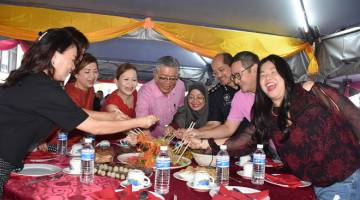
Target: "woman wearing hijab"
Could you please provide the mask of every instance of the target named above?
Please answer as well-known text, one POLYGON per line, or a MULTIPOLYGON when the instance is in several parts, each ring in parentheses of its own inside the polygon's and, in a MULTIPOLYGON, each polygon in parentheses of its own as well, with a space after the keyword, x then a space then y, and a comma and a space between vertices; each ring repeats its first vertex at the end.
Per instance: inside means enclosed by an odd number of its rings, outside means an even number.
MULTIPOLYGON (((195 82, 189 86, 188 94, 185 98, 184 106, 180 107, 174 117, 173 121, 171 125, 173 128, 188 129, 192 122, 196 125, 192 128, 199 128, 203 126, 207 122, 208 112, 208 96, 206 86, 200 82, 195 82)), ((171 128, 168 128, 168 131, 171 131, 171 128)), ((182 131, 177 131, 180 132, 182 131)))

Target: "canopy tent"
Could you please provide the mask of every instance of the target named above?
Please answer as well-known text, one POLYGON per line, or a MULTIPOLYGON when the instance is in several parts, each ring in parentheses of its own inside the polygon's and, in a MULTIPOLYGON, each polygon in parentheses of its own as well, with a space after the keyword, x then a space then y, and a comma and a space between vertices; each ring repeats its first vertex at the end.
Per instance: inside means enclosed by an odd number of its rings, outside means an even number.
MULTIPOLYGON (((134 19, 144 19, 149 17, 156 21, 170 22, 233 30, 238 30, 262 33, 299 38, 304 38, 300 30, 302 17, 299 8, 301 1, 307 15, 308 25, 311 27, 317 26, 321 36, 328 35, 359 24, 359 12, 360 2, 356 0, 346 0, 342 1, 336 0, 255 0, 248 1, 242 0, 226 0, 222 1, 214 0, 169 0, 163 1, 145 0, 73 0, 69 1, 57 0, 2 0, 0 3, 10 5, 17 5, 31 7, 47 8, 59 10, 73 11, 85 13, 92 13, 126 17, 134 19)), ((94 24, 99 24, 105 21, 93 21, 94 24)), ((73 23, 80 26, 80 19, 73 23)), ((103 26, 108 25, 109 21, 103 23, 103 26)), ((47 20, 40 17, 38 20, 47 20)))
POLYGON ((313 56, 312 48, 305 40, 313 41, 317 37, 330 34, 343 29, 359 24, 359 15, 357 9, 359 3, 355 0, 348 0, 344 2, 323 0, 313 1, 308 0, 290 1, 286 0, 268 1, 257 0, 249 1, 228 0, 223 2, 219 2, 215 0, 204 1, 179 1, 171 0, 158 2, 138 0, 128 1, 122 1, 110 0, 105 2, 97 0, 87 1, 80 0, 66 1, 33 0, 29 1, 19 0, 4 0, 0 6, 0 35, 12 38, 31 40, 35 39, 38 31, 42 31, 50 27, 75 26, 87 35, 92 42, 102 41, 122 36, 140 27, 157 31, 169 40, 186 49, 204 56, 212 57, 218 52, 226 51, 234 54, 239 51, 246 50, 255 51, 261 58, 273 52, 282 56, 289 57, 304 50, 307 55, 308 64, 307 73, 315 73, 319 71, 316 61, 313 56), (307 23, 305 27, 311 30, 307 33, 301 30, 300 17, 296 14, 301 3, 307 14, 307 23), (157 21, 149 19, 143 20, 148 16, 157 21), (52 9, 43 9, 37 7, 50 8, 52 9), (25 7, 9 5, 21 5, 25 7))
POLYGON ((180 74, 182 78, 205 81, 211 77, 207 73, 209 60, 204 58, 193 52, 188 51, 171 42, 162 39, 155 32, 142 29, 139 30, 130 34, 122 37, 91 44, 88 50, 88 52, 96 56, 101 67, 100 71, 101 75, 100 79, 108 80, 113 78, 115 73, 116 68, 115 64, 127 62, 131 63, 137 66, 138 70, 138 75, 142 81, 146 81, 152 79, 153 75, 153 66, 155 66, 155 62, 160 56, 169 55, 177 58, 181 64, 180 74), (151 33, 151 36, 145 36, 146 33, 151 33))

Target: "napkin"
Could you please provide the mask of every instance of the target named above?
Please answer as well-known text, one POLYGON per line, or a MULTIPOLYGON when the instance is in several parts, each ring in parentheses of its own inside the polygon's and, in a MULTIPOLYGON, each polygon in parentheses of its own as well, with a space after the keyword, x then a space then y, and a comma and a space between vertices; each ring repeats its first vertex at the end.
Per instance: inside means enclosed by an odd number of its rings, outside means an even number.
POLYGON ((245 194, 234 190, 227 190, 222 184, 218 193, 218 194, 213 197, 212 200, 246 200, 255 199, 262 200, 269 196, 269 190, 265 190, 260 192, 253 193, 249 193, 245 194))
POLYGON ((289 174, 281 174, 275 175, 265 174, 265 178, 275 183, 277 183, 289 186, 291 188, 295 188, 301 186, 300 178, 299 180, 296 176, 289 174))
POLYGON ((97 191, 93 193, 90 194, 90 195, 93 199, 100 200, 118 200, 119 198, 119 193, 116 193, 113 188, 104 188, 103 190, 97 191))
POLYGON ((146 200, 162 200, 153 194, 149 192, 145 189, 137 191, 132 191, 132 187, 133 186, 129 185, 128 186, 119 192, 115 192, 114 189, 110 188, 105 188, 102 190, 95 192, 89 195, 94 199, 99 200, 117 200, 121 199, 132 200, 139 200, 140 198, 140 194, 145 191, 147 192, 147 196, 146 200))
POLYGON ((48 159, 53 158, 57 156, 58 155, 50 152, 38 151, 34 151, 36 152, 32 152, 25 158, 28 159, 32 160, 39 159, 48 159))

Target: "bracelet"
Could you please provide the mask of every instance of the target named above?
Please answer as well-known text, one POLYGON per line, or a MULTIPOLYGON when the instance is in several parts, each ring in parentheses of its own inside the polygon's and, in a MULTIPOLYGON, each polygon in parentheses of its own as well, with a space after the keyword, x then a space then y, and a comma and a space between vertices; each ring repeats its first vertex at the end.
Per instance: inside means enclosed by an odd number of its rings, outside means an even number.
POLYGON ((209 145, 212 150, 212 152, 215 156, 220 150, 220 149, 219 145, 216 144, 214 140, 214 138, 209 138, 208 141, 209 145))

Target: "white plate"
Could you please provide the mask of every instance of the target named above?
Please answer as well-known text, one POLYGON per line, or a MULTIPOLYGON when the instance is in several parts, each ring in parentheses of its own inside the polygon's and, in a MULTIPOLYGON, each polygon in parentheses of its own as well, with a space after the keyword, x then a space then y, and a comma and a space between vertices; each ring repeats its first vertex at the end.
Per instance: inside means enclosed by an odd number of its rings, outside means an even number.
POLYGON ((56 159, 56 157, 52 157, 54 158, 39 159, 30 159, 30 162, 36 162, 37 163, 50 161, 56 159))
POLYGON ((130 164, 127 162, 128 158, 133 157, 138 157, 139 155, 139 153, 126 153, 122 154, 118 155, 118 156, 117 158, 120 163, 125 164, 130 164))
POLYGON ((111 146, 109 145, 111 145, 109 140, 101 140, 100 142, 95 145, 95 147, 107 148, 111 146))
POLYGON ((243 178, 246 179, 250 179, 253 177, 244 176, 243 173, 245 171, 242 170, 235 172, 243 178))
MULTIPOLYGON (((265 182, 269 182, 268 183, 283 187, 285 187, 289 188, 289 185, 288 185, 277 183, 265 178, 265 182)), ((301 184, 300 186, 297 186, 301 188, 303 187, 307 187, 311 185, 313 183, 306 181, 301 181, 300 180, 301 184)), ((273 174, 271 175, 275 176, 278 174, 273 174)))
POLYGON ((76 173, 71 171, 69 167, 67 167, 63 169, 63 172, 67 174, 74 175, 79 175, 82 173, 80 172, 76 173))
POLYGON ((170 166, 170 169, 178 169, 186 167, 190 165, 191 164, 191 160, 189 158, 183 157, 181 158, 182 160, 185 164, 185 165, 174 166, 170 166))
POLYGON ((182 181, 187 181, 185 182, 192 180, 193 176, 191 178, 187 179, 182 176, 181 177, 181 173, 184 173, 180 171, 176 172, 172 175, 177 179, 178 179, 182 181))
MULTIPOLYGON (((254 189, 246 187, 234 186, 226 186, 224 187, 228 190, 234 190, 232 189, 236 188, 242 192, 242 193, 247 194, 259 192, 261 191, 254 189)), ((214 197, 217 193, 219 189, 218 187, 216 188, 214 188, 210 190, 209 195, 212 197, 214 197)), ((270 200, 270 197, 269 196, 262 200, 270 200)))
MULTIPOLYGON (((282 161, 278 160, 273 160, 274 162, 280 164, 277 166, 281 167, 279 166, 283 166, 283 165, 282 161)), ((265 166, 270 168, 273 167, 278 167, 270 164, 265 164, 265 166)), ((239 164, 241 163, 238 161, 234 163, 236 164, 235 165, 242 167, 244 166, 239 164)))
MULTIPOLYGON (((142 189, 146 189, 152 186, 151 182, 150 181, 148 185, 144 185, 142 188, 138 188, 132 187, 133 191, 137 191, 142 189)), ((127 180, 123 180, 125 181, 121 181, 120 184, 122 187, 127 187, 129 184, 127 180)))
MULTIPOLYGON (((117 158, 120 163, 125 164, 131 164, 127 162, 127 159, 131 157, 138 157, 140 153, 126 153, 119 155, 117 158)), ((170 166, 170 169, 178 169, 186 167, 190 165, 191 164, 191 160, 185 157, 182 157, 182 161, 186 162, 185 163, 185 165, 174 166, 170 166)), ((155 168, 154 166, 153 168, 155 168)))
POLYGON ((18 175, 29 176, 43 176, 55 174, 63 170, 59 167, 54 165, 44 164, 25 164, 23 169, 19 172, 18 171, 18 175))
MULTIPOLYGON (((165 200, 165 198, 161 195, 151 191, 147 191, 149 192, 155 196, 161 199, 161 200, 165 200)), ((116 189, 115 192, 120 192, 124 189, 116 189)))
POLYGON ((210 183, 208 188, 198 188, 193 186, 193 182, 192 181, 188 181, 186 185, 191 188, 195 190, 195 191, 202 192, 207 192, 212 189, 215 188, 216 188, 216 184, 214 183, 210 183))

